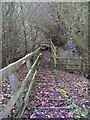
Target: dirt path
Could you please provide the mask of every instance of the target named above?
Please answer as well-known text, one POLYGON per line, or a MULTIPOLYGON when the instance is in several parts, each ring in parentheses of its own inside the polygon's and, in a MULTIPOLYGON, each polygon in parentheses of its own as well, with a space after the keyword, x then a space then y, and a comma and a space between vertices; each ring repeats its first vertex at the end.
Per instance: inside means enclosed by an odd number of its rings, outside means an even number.
POLYGON ((84 118, 86 113, 87 114, 88 105, 86 104, 89 104, 87 99, 88 95, 88 85, 85 83, 89 81, 83 77, 75 74, 70 74, 70 73, 55 69, 52 69, 51 65, 52 57, 51 53, 48 51, 43 51, 41 59, 41 65, 39 69, 38 76, 37 74, 35 85, 34 83, 33 89, 34 91, 30 94, 32 99, 29 100, 29 104, 23 116, 27 118, 61 118, 65 119, 69 118, 80 117, 84 114, 84 118), (81 114, 81 110, 82 108, 83 112, 81 114), (34 109, 31 109, 32 108, 34 109))

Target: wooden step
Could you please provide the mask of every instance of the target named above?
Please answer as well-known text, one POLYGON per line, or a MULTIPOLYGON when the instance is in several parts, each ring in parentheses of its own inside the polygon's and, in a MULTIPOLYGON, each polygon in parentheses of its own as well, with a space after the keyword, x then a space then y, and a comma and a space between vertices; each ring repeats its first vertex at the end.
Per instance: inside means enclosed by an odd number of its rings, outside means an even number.
MULTIPOLYGON (((43 80, 35 80, 35 82, 46 82, 43 80)), ((54 79, 54 80, 56 83, 60 83, 60 81, 56 79, 54 79)), ((53 79, 52 82, 53 83, 53 79)))
POLYGON ((65 99, 54 99, 46 98, 48 99, 43 98, 39 98, 41 99, 37 98, 34 100, 42 100, 55 101, 59 101, 62 102, 67 100, 65 99))
POLYGON ((35 109, 61 109, 59 110, 67 109, 71 109, 71 107, 70 106, 62 107, 36 107, 30 106, 30 108, 35 109))

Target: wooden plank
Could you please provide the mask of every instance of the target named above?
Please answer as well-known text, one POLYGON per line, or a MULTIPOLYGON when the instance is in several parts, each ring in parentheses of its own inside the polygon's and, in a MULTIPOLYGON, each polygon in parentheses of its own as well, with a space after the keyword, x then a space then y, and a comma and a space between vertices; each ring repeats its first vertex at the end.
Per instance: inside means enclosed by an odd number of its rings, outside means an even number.
POLYGON ((52 46, 51 46, 54 56, 57 58, 56 52, 55 51, 52 46))
POLYGON ((15 92, 19 87, 19 83, 16 72, 14 73, 9 73, 8 77, 9 79, 12 91, 15 92))
POLYGON ((27 105, 28 104, 27 101, 29 99, 29 95, 32 88, 33 84, 35 80, 34 80, 37 73, 37 69, 34 74, 30 85, 27 93, 24 101, 25 101, 24 104, 24 106, 22 110, 21 114, 18 115, 18 117, 22 117, 22 116, 27 105))
POLYGON ((49 43, 41 43, 41 47, 49 47, 49 43))
POLYGON ((28 80, 30 80, 30 75, 31 75, 34 68, 38 61, 41 54, 40 53, 37 57, 36 61, 34 63, 28 73, 26 77, 22 83, 20 88, 18 88, 18 89, 11 98, 7 105, 5 107, 0 113, 0 119, 5 118, 7 118, 8 115, 12 109, 17 100, 24 89, 27 84, 28 80))
MULTIPOLYGON (((50 98, 45 98, 47 99, 43 98, 39 98, 41 99, 37 98, 37 100, 42 100, 46 101, 44 100, 53 101, 58 101, 62 102, 67 100, 65 99, 56 99, 52 98, 54 99, 50 98)), ((35 98, 35 100, 36 100, 36 99, 35 98)))
POLYGON ((51 40, 51 49, 53 53, 54 66, 56 69, 57 60, 56 49, 51 40))
POLYGON ((76 66, 82 66, 78 64, 70 64, 68 63, 64 64, 64 63, 60 63, 60 65, 65 65, 76 66))
POLYGON ((70 106, 62 107, 36 107, 30 106, 30 108, 37 109, 71 109, 71 107, 70 106))
MULTIPOLYGON (((14 94, 16 92, 19 87, 19 83, 17 73, 15 72, 16 73, 12 73, 10 72, 8 76, 10 82, 11 88, 14 94)), ((16 103, 16 105, 18 109, 19 111, 23 103, 23 101, 21 97, 21 94, 16 103)))
POLYGON ((60 70, 62 70, 73 71, 81 71, 78 69, 74 69, 64 68, 60 68, 59 66, 60 70))
POLYGON ((55 51, 55 47, 52 41, 51 40, 51 45, 55 51))
POLYGON ((15 62, 0 70, 0 83, 2 80, 5 76, 6 75, 7 77, 9 73, 7 72, 12 71, 13 72, 17 69, 29 59, 33 56, 39 52, 40 48, 38 48, 38 49, 31 53, 26 55, 26 56, 15 62))
POLYGON ((84 73, 83 69, 84 71, 84 60, 82 59, 80 68, 80 72, 83 73, 84 73))
POLYGON ((81 58, 75 58, 73 59, 69 58, 57 57, 57 59, 61 59, 70 60, 84 60, 81 58))
POLYGON ((29 58, 26 62, 27 70, 28 72, 31 67, 31 62, 29 58))

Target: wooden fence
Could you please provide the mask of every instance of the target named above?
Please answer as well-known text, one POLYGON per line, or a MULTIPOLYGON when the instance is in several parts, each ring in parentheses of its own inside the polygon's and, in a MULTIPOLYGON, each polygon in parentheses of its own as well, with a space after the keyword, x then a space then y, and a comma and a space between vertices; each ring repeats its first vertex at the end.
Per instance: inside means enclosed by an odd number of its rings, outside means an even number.
POLYGON ((52 42, 51 40, 51 48, 53 59, 53 64, 54 68, 58 68, 57 67, 62 70, 75 71, 82 73, 84 72, 84 63, 82 58, 71 58, 73 59, 69 58, 66 58, 58 57, 57 53, 57 49, 56 48, 52 42))
POLYGON ((18 115, 19 116, 21 117, 27 105, 27 102, 26 102, 29 96, 30 91, 34 81, 34 79, 37 73, 37 69, 36 68, 38 67, 36 67, 39 63, 39 59, 41 54, 40 52, 40 48, 37 49, 37 50, 31 53, 26 55, 26 56, 19 60, 15 62, 0 70, 0 83, 4 82, 6 79, 7 78, 9 79, 12 91, 13 91, 13 95, 12 96, 5 107, 3 109, 0 113, 0 119, 5 118, 7 118, 14 105, 16 104, 17 107, 19 112, 18 115), (21 85, 19 85, 19 82, 16 71, 21 65, 24 65, 22 64, 26 64, 28 73, 23 81, 21 85), (28 93, 27 91, 24 101, 22 99, 22 93, 27 85, 29 81, 30 84, 28 89, 28 93), (31 65, 30 60, 33 56, 36 56, 36 58, 33 64, 34 65, 31 65))
POLYGON ((83 59, 79 58, 75 58, 71 59, 72 58, 65 58, 59 57, 57 58, 58 66, 59 69, 67 70, 71 71, 69 70, 74 71, 76 71, 82 73, 83 73, 83 59))
POLYGON ((55 68, 56 68, 57 64, 57 53, 56 55, 57 51, 56 48, 52 42, 51 40, 51 48, 53 59, 53 63, 52 63, 55 68))

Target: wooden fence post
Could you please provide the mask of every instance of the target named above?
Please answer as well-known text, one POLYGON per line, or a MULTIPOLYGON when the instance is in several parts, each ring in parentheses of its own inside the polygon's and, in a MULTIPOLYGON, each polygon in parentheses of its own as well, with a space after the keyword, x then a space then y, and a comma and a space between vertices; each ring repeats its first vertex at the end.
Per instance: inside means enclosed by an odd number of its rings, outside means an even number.
POLYGON ((28 72, 31 67, 31 62, 29 58, 26 62, 26 63, 27 68, 28 72))
POLYGON ((57 56, 56 51, 57 53, 56 48, 52 42, 51 40, 51 48, 53 56, 53 62, 55 69, 57 66, 57 56))
POLYGON ((81 64, 80 69, 80 73, 84 74, 84 70, 82 69, 84 69, 83 62, 84 64, 83 59, 81 59, 81 64))
MULTIPOLYGON (((14 73, 10 72, 8 76, 10 83, 12 91, 15 93, 19 87, 19 83, 17 73, 15 71, 14 73)), ((16 103, 16 105, 19 111, 21 109, 23 102, 21 94, 16 103)))

